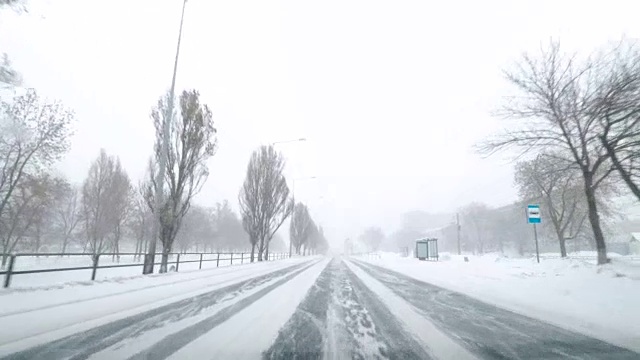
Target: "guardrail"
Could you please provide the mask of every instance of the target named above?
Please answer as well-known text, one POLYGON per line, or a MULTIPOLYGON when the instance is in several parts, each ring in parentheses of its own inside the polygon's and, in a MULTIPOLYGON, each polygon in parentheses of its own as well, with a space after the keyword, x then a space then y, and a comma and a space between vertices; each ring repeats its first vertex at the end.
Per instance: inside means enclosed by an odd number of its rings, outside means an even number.
MULTIPOLYGON (((134 267, 144 267, 144 262, 140 258, 141 254, 137 253, 103 253, 99 254, 83 253, 15 253, 6 255, 8 259, 6 270, 0 270, 0 276, 4 275, 3 287, 8 288, 11 283, 12 277, 16 275, 85 270, 92 270, 91 275, 91 281, 95 280, 98 269, 134 267), (75 266, 56 268, 50 268, 19 270, 15 270, 15 266, 18 258, 23 257, 81 257, 91 257, 92 266, 75 266), (100 258, 105 256, 119 257, 130 256, 138 257, 138 262, 125 264, 119 264, 99 265, 100 258)), ((202 269, 202 264, 209 262, 216 262, 216 267, 219 267, 221 262, 229 261, 230 265, 233 265, 234 259, 238 263, 243 264, 245 260, 250 260, 250 252, 232 253, 234 252, 217 252, 213 253, 169 253, 170 260, 168 261, 167 266, 176 265, 172 271, 178 272, 180 264, 193 263, 199 263, 198 270, 202 269), (199 259, 193 260, 187 260, 179 261, 181 256, 195 255, 199 256, 199 259), (210 259, 203 258, 208 255, 215 257, 210 259), (175 256, 174 261, 170 258, 175 256)), ((269 253, 267 261, 279 260, 290 257, 288 253, 269 253)), ((155 253, 155 266, 159 266, 158 258, 161 258, 162 253, 155 253)))

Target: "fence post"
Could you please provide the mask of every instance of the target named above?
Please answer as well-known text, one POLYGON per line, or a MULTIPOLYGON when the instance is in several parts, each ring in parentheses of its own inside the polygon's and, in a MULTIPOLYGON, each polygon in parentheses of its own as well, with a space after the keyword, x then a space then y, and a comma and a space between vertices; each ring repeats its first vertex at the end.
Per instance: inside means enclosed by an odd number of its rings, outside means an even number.
POLYGON ((93 259, 92 269, 92 273, 91 280, 94 281, 96 276, 97 269, 99 261, 100 254, 94 254, 93 259))
POLYGON ((178 272, 179 265, 180 259, 180 253, 178 253, 177 256, 176 266, 175 271, 178 272))
POLYGON ((244 253, 241 253, 241 264, 243 264, 244 260, 244 253))
POLYGON ((233 251, 231 254, 230 261, 230 265, 234 264, 233 263, 233 251))
POLYGON ((199 268, 200 271, 202 267, 203 253, 200 253, 199 268))
POLYGON ((220 253, 218 252, 217 254, 216 267, 219 267, 220 253))
POLYGON ((10 285, 11 278, 14 266, 16 255, 17 254, 11 254, 9 258, 9 262, 6 274, 5 275, 4 288, 8 288, 10 285))

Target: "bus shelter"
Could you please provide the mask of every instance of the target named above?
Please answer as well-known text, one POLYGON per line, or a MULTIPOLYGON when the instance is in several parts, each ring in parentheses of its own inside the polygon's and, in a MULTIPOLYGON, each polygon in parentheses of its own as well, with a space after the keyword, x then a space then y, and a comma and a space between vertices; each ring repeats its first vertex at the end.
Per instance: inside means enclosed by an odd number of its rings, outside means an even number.
POLYGON ((434 261, 438 261, 438 251, 437 238, 427 238, 421 239, 416 241, 415 257, 421 260, 434 261))

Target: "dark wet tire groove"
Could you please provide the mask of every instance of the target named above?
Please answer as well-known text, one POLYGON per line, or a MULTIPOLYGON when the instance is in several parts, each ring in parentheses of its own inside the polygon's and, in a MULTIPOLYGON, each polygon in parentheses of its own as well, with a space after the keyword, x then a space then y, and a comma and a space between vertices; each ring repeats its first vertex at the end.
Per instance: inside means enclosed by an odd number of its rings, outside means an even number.
POLYGON ((591 359, 635 359, 640 359, 640 354, 581 334, 562 329, 556 326, 488 304, 474 298, 427 283, 379 266, 352 259, 354 264, 389 288, 396 294, 415 307, 441 330, 477 356, 484 359, 566 359, 570 358, 591 359))
POLYGON ((333 276, 333 269, 330 263, 320 274, 318 278, 292 316, 280 331, 273 345, 263 353, 263 359, 278 360, 318 360, 323 358, 324 335, 328 306, 330 302, 330 283, 333 276))

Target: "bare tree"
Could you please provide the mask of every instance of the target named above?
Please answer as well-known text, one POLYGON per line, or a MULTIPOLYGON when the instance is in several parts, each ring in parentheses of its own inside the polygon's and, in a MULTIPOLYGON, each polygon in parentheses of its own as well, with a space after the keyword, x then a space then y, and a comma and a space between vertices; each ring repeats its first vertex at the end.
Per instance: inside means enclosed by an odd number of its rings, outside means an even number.
POLYGON ((146 203, 145 196, 148 184, 141 182, 136 188, 132 198, 131 212, 127 224, 136 241, 136 258, 140 258, 141 255, 147 251, 147 246, 150 235, 150 230, 152 226, 153 219, 153 215, 146 203))
POLYGON ((301 247, 307 243, 314 229, 313 228, 314 224, 309 213, 307 206, 302 203, 297 203, 295 206, 290 223, 289 235, 291 243, 297 254, 300 254, 301 247))
POLYGON ((314 242, 315 246, 314 247, 314 251, 315 253, 326 254, 329 250, 329 244, 324 232, 324 230, 322 226, 318 226, 318 230, 316 234, 317 238, 314 242))
POLYGON ((614 167, 624 183, 636 198, 640 201, 640 60, 640 49, 636 42, 631 43, 623 42, 609 55, 608 63, 604 64, 598 94, 591 111, 599 117, 599 124, 602 128, 599 138, 614 167))
POLYGON ((73 237, 76 230, 81 220, 80 192, 78 188, 68 184, 63 188, 61 196, 58 200, 56 205, 55 212, 56 221, 60 235, 61 241, 61 252, 65 254, 70 241, 73 237))
POLYGON ((34 90, 29 90, 23 95, 17 96, 10 102, 1 102, 0 107, 0 217, 2 217, 15 189, 26 174, 36 175, 41 170, 60 158, 68 148, 68 141, 70 134, 69 126, 74 117, 73 113, 65 108, 59 103, 47 103, 40 99, 34 90))
POLYGON ((228 250, 233 250, 246 249, 247 244, 249 237, 243 226, 242 221, 238 216, 231 208, 227 200, 217 204, 212 214, 214 221, 213 231, 215 235, 211 239, 215 241, 215 246, 221 249, 228 250))
POLYGON ((308 241, 305 245, 305 250, 307 247, 310 255, 315 255, 319 253, 326 254, 329 248, 329 246, 323 230, 322 226, 314 224, 312 224, 311 234, 308 241))
POLYGON ((239 200, 244 228, 249 235, 251 246, 251 261, 254 261, 255 248, 258 247, 258 261, 262 261, 263 252, 271 239, 291 212, 294 205, 289 201, 289 189, 283 174, 284 162, 282 155, 276 152, 273 146, 263 146, 253 152, 249 162, 245 180, 239 195, 239 200))
POLYGON ((197 205, 192 205, 183 220, 183 222, 176 239, 176 245, 179 246, 181 252, 187 252, 191 247, 196 246, 196 252, 197 250, 198 244, 204 243, 209 239, 213 237, 213 221, 207 208, 197 205))
POLYGON ((99 157, 91 164, 88 175, 83 184, 82 191, 82 204, 84 228, 87 238, 87 242, 93 255, 95 256, 106 251, 108 245, 108 235, 112 233, 114 228, 113 205, 111 198, 114 193, 113 189, 116 175, 116 168, 117 158, 107 155, 103 148, 101 149, 99 157))
MULTIPOLYGON (((199 92, 195 90, 182 92, 179 99, 180 107, 180 116, 171 116, 169 143, 167 147, 167 167, 164 192, 164 206, 156 213, 154 191, 156 187, 155 176, 157 169, 157 165, 163 152, 163 125, 170 94, 161 98, 151 114, 156 132, 156 140, 154 146, 155 157, 149 164, 149 180, 146 195, 148 205, 155 215, 160 217, 160 240, 163 246, 162 259, 160 272, 166 272, 167 268, 168 257, 182 221, 190 206, 192 198, 199 192, 209 174, 206 161, 215 154, 216 144, 216 130, 214 126, 212 114, 207 105, 201 104, 199 92)), ((155 254, 149 254, 150 259, 155 254)), ((146 269, 146 273, 153 272, 146 269)), ((153 263, 147 266, 153 267, 153 263)))
POLYGON ((130 179, 128 175, 121 165, 120 160, 116 157, 111 181, 107 206, 108 210, 109 222, 112 226, 112 240, 113 258, 120 259, 120 243, 126 223, 131 212, 133 199, 133 188, 130 179))
POLYGON ((567 257, 566 246, 565 242, 567 237, 572 237, 581 230, 587 216, 587 211, 584 199, 583 185, 578 169, 552 155, 541 154, 533 160, 520 162, 516 165, 515 180, 519 188, 521 198, 525 200, 542 201, 542 211, 550 221, 545 223, 551 224, 559 242, 561 257, 567 257))
POLYGON ((10 6, 24 2, 26 0, 0 0, 0 8, 4 6, 10 6))
POLYGON ((23 179, 17 186, 14 194, 7 203, 5 212, 0 219, 0 238, 2 242, 2 267, 5 266, 8 254, 14 251, 19 243, 32 235, 31 231, 38 220, 42 213, 51 202, 50 184, 51 178, 47 175, 36 177, 27 175, 23 179))
POLYGON ((377 252, 385 237, 384 232, 378 227, 369 227, 360 235, 359 239, 369 250, 377 252))
POLYGON ((51 245, 51 241, 55 234, 55 209, 58 205, 68 184, 64 178, 52 176, 46 173, 42 173, 37 177, 39 180, 39 185, 42 190, 41 195, 38 197, 39 205, 35 214, 34 221, 30 234, 32 248, 34 253, 38 253, 43 246, 51 245))
POLYGON ((609 161, 610 157, 602 143, 602 136, 609 140, 608 135, 617 124, 627 124, 618 128, 618 135, 614 138, 628 138, 636 129, 633 125, 637 119, 638 102, 627 102, 628 92, 620 90, 629 86, 624 77, 612 76, 623 69, 637 67, 637 58, 620 57, 622 47, 618 46, 608 51, 595 54, 590 58, 581 62, 577 57, 564 54, 558 42, 552 42, 549 48, 542 51, 541 56, 533 57, 525 54, 515 71, 506 72, 507 80, 519 90, 521 96, 510 98, 499 114, 508 118, 527 119, 527 123, 517 129, 508 131, 488 141, 481 146, 482 152, 489 153, 515 146, 525 151, 543 149, 562 156, 562 160, 575 165, 581 173, 588 211, 588 216, 598 253, 598 265, 608 262, 605 242, 597 200, 597 194, 601 186, 615 169, 609 161))

